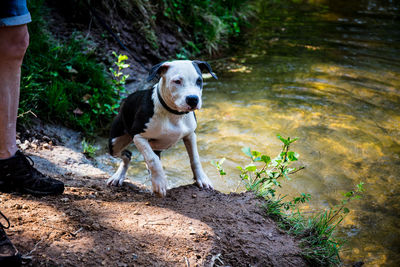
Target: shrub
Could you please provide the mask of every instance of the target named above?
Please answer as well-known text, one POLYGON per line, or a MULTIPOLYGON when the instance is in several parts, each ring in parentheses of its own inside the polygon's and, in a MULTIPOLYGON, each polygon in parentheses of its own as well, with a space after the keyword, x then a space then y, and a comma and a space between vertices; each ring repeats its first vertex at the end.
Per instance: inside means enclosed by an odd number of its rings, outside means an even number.
MULTIPOLYGON (((93 52, 88 49, 85 39, 77 33, 73 34, 70 39, 64 42, 54 40, 46 29, 46 24, 43 19, 43 13, 42 0, 31 0, 29 8, 34 20, 29 25, 31 41, 22 66, 21 92, 19 114, 26 114, 29 110, 41 118, 53 122, 60 122, 72 128, 83 131, 87 135, 91 135, 95 132, 105 128, 117 112, 120 100, 118 86, 112 83, 109 74, 105 72, 105 67, 97 62, 93 52)), ((30 117, 24 116, 19 119, 26 123, 30 117)))

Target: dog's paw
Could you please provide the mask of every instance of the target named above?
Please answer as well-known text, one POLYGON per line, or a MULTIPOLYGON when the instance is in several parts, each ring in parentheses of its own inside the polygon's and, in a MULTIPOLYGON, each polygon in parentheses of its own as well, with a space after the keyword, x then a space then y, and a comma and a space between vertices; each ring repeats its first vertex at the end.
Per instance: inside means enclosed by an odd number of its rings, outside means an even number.
POLYGON ((107 182, 106 182, 108 186, 122 186, 122 185, 124 181, 125 177, 117 173, 114 174, 114 175, 107 180, 107 182))
POLYGON ((209 189, 213 189, 213 186, 211 182, 207 176, 203 172, 202 174, 197 176, 195 179, 197 184, 200 188, 209 189))
POLYGON ((165 177, 153 177, 152 180, 152 185, 153 193, 157 194, 160 197, 164 197, 166 196, 167 186, 167 179, 166 181, 165 177))

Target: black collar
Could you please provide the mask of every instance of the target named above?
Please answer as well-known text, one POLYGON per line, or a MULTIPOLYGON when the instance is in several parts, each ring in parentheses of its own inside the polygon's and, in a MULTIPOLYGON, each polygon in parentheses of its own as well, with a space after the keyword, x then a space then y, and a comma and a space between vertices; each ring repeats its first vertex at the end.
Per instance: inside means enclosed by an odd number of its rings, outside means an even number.
POLYGON ((180 112, 171 108, 166 104, 162 98, 159 90, 159 86, 157 84, 157 95, 160 102, 165 109, 171 113, 178 115, 181 115, 189 113, 190 112, 180 112))

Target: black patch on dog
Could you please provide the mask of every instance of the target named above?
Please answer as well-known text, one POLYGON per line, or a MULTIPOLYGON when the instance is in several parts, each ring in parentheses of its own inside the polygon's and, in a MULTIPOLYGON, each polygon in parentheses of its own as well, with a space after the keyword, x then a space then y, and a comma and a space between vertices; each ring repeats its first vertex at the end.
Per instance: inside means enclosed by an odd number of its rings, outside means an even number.
POLYGON ((149 76, 147 78, 147 82, 149 82, 156 77, 156 75, 161 73, 162 69, 162 67, 161 69, 162 65, 166 62, 163 62, 153 66, 149 72, 149 76))
POLYGON ((161 158, 161 151, 156 150, 152 151, 159 157, 160 160, 161 158))
POLYGON ((196 70, 200 75, 201 77, 201 71, 208 71, 215 79, 219 79, 218 78, 212 70, 211 66, 206 62, 204 61, 195 60, 191 63, 195 66, 196 70), (198 69, 201 70, 199 73, 198 69))
POLYGON ((202 73, 197 63, 193 62, 192 63, 196 71, 199 75, 197 82, 196 80, 196 85, 200 87, 202 90, 203 84, 202 73), (200 79, 200 83, 198 84, 199 79, 200 79))
POLYGON ((123 104, 120 109, 119 113, 114 120, 111 127, 109 141, 109 151, 111 155, 113 155, 111 139, 121 136, 127 133, 133 138, 137 134, 143 133, 146 127, 145 124, 149 122, 151 117, 154 115, 154 104, 152 98, 153 88, 150 89, 137 91, 129 95, 123 102, 123 104))
POLYGON ((129 161, 131 160, 132 152, 126 149, 122 151, 121 154, 121 155, 126 157, 130 160, 129 161))

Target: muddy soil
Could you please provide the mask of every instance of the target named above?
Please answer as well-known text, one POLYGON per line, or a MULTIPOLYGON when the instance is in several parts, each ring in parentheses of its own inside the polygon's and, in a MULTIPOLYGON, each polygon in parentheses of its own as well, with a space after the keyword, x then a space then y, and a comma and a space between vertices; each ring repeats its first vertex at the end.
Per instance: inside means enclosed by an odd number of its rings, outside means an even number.
POLYGON ((111 169, 103 166, 99 166, 79 152, 80 137, 78 133, 57 126, 42 125, 29 133, 20 134, 21 142, 20 146, 35 162, 35 166, 41 171, 63 181, 67 187, 63 195, 41 198, 18 194, 0 194, 0 209, 10 220, 13 226, 6 232, 23 255, 26 266, 305 266, 306 262, 301 258, 298 241, 280 230, 273 221, 265 216, 261 208, 262 202, 250 193, 234 194, 224 194, 217 191, 201 190, 193 184, 169 190, 166 198, 158 198, 143 186, 127 181, 122 188, 107 187, 105 183, 111 169))

